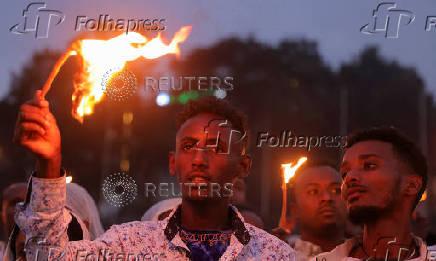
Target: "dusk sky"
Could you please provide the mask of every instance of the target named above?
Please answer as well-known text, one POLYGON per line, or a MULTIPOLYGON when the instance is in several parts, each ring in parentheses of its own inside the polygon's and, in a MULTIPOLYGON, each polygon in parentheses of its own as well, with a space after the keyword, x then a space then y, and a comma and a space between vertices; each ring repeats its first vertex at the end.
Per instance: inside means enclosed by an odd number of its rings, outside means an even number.
POLYGON ((403 17, 398 39, 387 39, 383 33, 369 35, 360 32, 361 26, 373 22, 372 11, 383 1, 363 0, 340 0, 318 1, 309 0, 295 1, 271 1, 239 0, 201 1, 197 0, 181 1, 154 1, 134 0, 114 1, 110 0, 88 1, 84 0, 66 1, 45 1, 48 9, 58 10, 65 14, 65 21, 56 26, 52 22, 47 39, 35 39, 34 32, 20 35, 11 33, 8 29, 23 20, 22 11, 31 1, 7 0, 2 8, 0 19, 2 25, 0 50, 1 54, 0 85, 0 98, 8 92, 11 72, 19 72, 23 64, 28 61, 36 50, 47 48, 64 51, 72 39, 80 33, 73 31, 77 16, 82 15, 96 19, 101 14, 108 14, 113 18, 133 19, 160 18, 166 19, 164 35, 166 39, 170 39, 175 31, 185 25, 192 25, 193 29, 186 42, 182 44, 182 56, 194 48, 208 46, 220 39, 232 36, 245 37, 252 35, 259 40, 273 45, 285 38, 297 38, 304 37, 318 42, 320 52, 326 63, 337 69, 341 63, 350 61, 367 45, 378 45, 384 58, 395 60, 406 66, 414 67, 424 80, 428 92, 436 96, 436 26, 432 27, 430 32, 425 30, 427 16, 436 16, 436 0, 406 1, 389 1, 397 4, 396 9, 408 10, 415 15, 414 21, 406 26, 407 17, 403 17))

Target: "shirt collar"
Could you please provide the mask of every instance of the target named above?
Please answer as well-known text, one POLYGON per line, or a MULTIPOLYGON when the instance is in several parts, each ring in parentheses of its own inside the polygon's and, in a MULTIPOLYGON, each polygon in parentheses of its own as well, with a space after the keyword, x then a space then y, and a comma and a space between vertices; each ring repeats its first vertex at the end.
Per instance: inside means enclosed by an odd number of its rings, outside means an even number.
MULTIPOLYGON (((340 260, 341 258, 348 257, 350 252, 352 251, 352 249, 362 242, 362 237, 357 236, 352 238, 351 238, 344 242, 343 244, 339 245, 334 249, 330 252, 321 253, 321 254, 317 256, 318 260, 323 260, 323 258, 326 260, 340 260)), ((410 261, 417 261, 424 260, 423 258, 427 253, 427 247, 425 243, 422 239, 418 237, 413 235, 413 237, 416 243, 419 248, 420 253, 418 258, 411 259, 410 261)), ((349 260, 358 260, 360 259, 350 258, 349 256, 349 260)))
POLYGON ((317 245, 312 243, 313 242, 306 241, 299 239, 297 239, 295 243, 295 248, 294 246, 295 251, 302 253, 307 256, 309 257, 317 255, 323 252, 320 246, 317 245))
MULTIPOLYGON (((246 228, 242 217, 235 207, 230 206, 230 211, 229 215, 231 227, 233 233, 240 243, 244 245, 248 244, 251 238, 251 236, 246 228)), ((179 230, 179 226, 181 223, 181 204, 169 215, 168 222, 164 230, 164 234, 169 241, 172 241, 178 232, 179 230)))

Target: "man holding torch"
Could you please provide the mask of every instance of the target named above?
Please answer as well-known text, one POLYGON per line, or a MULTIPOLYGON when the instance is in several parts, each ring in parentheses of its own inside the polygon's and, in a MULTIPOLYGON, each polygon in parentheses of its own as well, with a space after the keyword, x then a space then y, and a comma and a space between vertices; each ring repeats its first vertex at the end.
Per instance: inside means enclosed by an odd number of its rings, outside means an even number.
POLYGON ((165 220, 154 222, 141 222, 137 221, 113 226, 105 233, 94 241, 78 241, 68 242, 66 228, 72 217, 64 210, 65 200, 65 171, 61 169, 61 155, 60 134, 54 117, 49 111, 48 102, 43 99, 39 90, 33 99, 22 106, 18 118, 14 138, 17 143, 30 150, 37 157, 37 167, 31 181, 31 194, 24 206, 16 216, 16 222, 25 233, 27 242, 26 255, 28 260, 34 260, 38 258, 85 259, 103 258, 129 261, 132 256, 137 258, 156 257, 160 260, 295 260, 295 253, 290 246, 264 231, 244 222, 238 211, 229 204, 230 195, 223 190, 225 184, 232 183, 236 178, 248 176, 251 164, 251 158, 245 154, 247 143, 247 130, 244 115, 225 102, 214 98, 190 101, 178 117, 175 151, 169 154, 169 165, 170 173, 178 178, 180 183, 191 185, 182 187, 182 202, 165 220), (232 136, 235 132, 239 141, 232 143, 232 136), (225 120, 225 127, 219 122, 225 120))
POLYGON ((315 260, 331 261, 374 260, 411 260, 415 261, 434 260, 434 252, 430 258, 426 245, 422 240, 411 233, 411 224, 412 214, 424 191, 427 183, 427 164, 425 158, 416 145, 392 127, 381 127, 368 129, 354 133, 348 136, 347 149, 343 157, 340 173, 342 177, 342 197, 345 201, 350 220, 363 226, 363 235, 355 237, 338 246, 330 252, 318 255, 315 260))

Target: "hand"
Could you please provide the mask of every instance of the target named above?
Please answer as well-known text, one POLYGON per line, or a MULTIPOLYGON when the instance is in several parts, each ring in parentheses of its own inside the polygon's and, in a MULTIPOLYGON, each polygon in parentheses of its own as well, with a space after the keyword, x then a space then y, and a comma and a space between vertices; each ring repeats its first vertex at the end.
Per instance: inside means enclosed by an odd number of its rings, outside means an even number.
POLYGON ((272 229, 271 234, 275 236, 284 241, 286 241, 286 239, 291 233, 291 232, 284 229, 280 227, 277 227, 272 229))
POLYGON ((37 176, 43 178, 54 178, 59 177, 61 156, 60 150, 61 146, 60 137, 60 133, 55 119, 49 110, 49 102, 41 97, 41 92, 39 89, 35 94, 34 98, 21 106, 15 128, 14 137, 14 142, 22 146, 27 149, 37 157, 37 176))
POLYGON ((286 241, 286 239, 292 232, 296 225, 296 221, 297 223, 295 216, 290 217, 286 216, 287 217, 281 217, 279 222, 279 226, 275 228, 272 229, 271 233, 277 237, 284 241, 286 241))

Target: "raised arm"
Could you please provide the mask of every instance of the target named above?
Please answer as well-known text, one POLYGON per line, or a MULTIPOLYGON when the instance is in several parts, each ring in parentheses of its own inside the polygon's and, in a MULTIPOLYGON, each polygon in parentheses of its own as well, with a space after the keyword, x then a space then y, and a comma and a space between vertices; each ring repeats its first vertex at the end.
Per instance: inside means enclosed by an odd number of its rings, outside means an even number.
POLYGON ((55 119, 49 110, 49 103, 41 98, 41 92, 37 91, 34 98, 21 106, 15 128, 14 141, 30 151, 37 158, 36 173, 32 178, 27 199, 24 205, 19 207, 15 219, 17 224, 26 235, 26 254, 27 260, 45 260, 50 259, 75 260, 82 256, 91 255, 105 249, 114 252, 122 252, 116 226, 94 241, 78 241, 68 242, 67 228, 71 220, 71 215, 65 207, 66 191, 66 184, 65 175, 61 171, 61 150, 60 133, 55 119))

